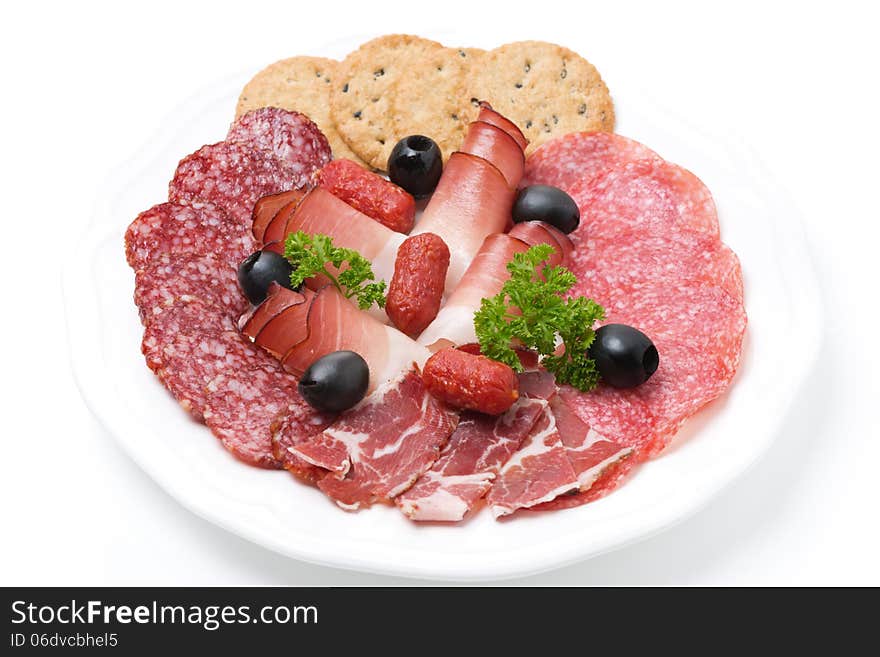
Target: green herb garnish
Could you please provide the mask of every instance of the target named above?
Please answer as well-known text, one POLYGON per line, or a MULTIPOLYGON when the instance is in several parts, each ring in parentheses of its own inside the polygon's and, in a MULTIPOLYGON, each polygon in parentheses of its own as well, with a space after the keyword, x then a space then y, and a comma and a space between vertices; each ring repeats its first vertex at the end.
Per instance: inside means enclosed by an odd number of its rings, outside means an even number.
POLYGON ((594 361, 586 354, 595 336, 593 325, 604 318, 604 309, 592 300, 584 297, 564 297, 576 282, 574 274, 564 267, 545 264, 538 273, 537 268, 551 256, 554 248, 549 245, 539 245, 517 255, 506 266, 511 275, 497 296, 481 300, 481 308, 474 314, 474 325, 483 355, 507 364, 517 371, 522 371, 522 365, 513 347, 516 343, 538 352, 546 369, 554 374, 559 383, 567 383, 583 391, 591 390, 598 382, 599 374, 594 361), (565 351, 559 355, 555 355, 557 340, 561 340, 565 351))
POLYGON ((369 283, 375 280, 370 261, 354 250, 334 246, 330 237, 322 234, 309 235, 301 230, 286 236, 284 256, 294 268, 291 278, 292 287, 298 287, 305 279, 318 275, 326 276, 337 289, 348 299, 355 298, 360 309, 366 310, 375 302, 380 308, 385 306, 385 299, 386 284, 385 280, 369 283), (337 271, 335 275, 327 270, 328 263, 337 271), (343 262, 348 265, 343 268, 343 262))

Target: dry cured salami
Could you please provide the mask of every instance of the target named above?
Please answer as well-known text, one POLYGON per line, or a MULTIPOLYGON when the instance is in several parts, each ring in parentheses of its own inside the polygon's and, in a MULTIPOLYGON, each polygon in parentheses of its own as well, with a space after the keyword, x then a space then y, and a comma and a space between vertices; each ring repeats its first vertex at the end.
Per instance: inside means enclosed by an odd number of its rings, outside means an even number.
POLYGON ((136 270, 146 267, 151 260, 163 256, 182 254, 213 255, 232 264, 236 265, 255 249, 255 242, 249 230, 233 220, 223 209, 215 205, 204 203, 194 203, 190 205, 181 205, 174 203, 161 203, 141 213, 129 226, 125 235, 126 258, 130 266, 136 270))
POLYGON ((254 147, 241 143, 221 142, 216 144, 204 146, 181 161, 169 185, 169 201, 187 205, 198 203, 211 203, 226 210, 239 226, 251 232, 251 216, 256 201, 263 197, 296 187, 295 176, 275 157, 254 147))
POLYGON ((207 304, 213 312, 218 312, 233 320, 238 318, 250 305, 238 286, 235 269, 227 263, 211 255, 180 254, 176 255, 164 255, 151 261, 147 267, 137 271, 136 276, 134 300, 139 309, 142 321, 146 324, 151 317, 183 296, 197 297, 207 304))
POLYGON ((227 136, 227 141, 241 143, 265 152, 278 159, 289 173, 292 187, 300 187, 311 186, 314 173, 331 160, 331 149, 327 139, 313 121, 303 114, 274 107, 264 107, 247 113, 238 118, 231 126, 227 136))

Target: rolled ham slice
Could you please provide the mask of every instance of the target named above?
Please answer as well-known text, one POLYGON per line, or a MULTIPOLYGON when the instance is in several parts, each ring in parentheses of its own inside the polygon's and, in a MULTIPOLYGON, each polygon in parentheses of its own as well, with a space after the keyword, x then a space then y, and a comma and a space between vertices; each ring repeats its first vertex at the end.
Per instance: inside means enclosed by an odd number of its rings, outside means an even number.
POLYGON ((252 231, 256 240, 261 243, 265 243, 264 236, 265 230, 280 210, 291 203, 295 205, 305 194, 307 190, 299 188, 264 197, 258 200, 254 207, 252 215, 252 231))
POLYGON ((487 237, 456 288, 434 320, 419 336, 418 341, 433 351, 449 346, 469 344, 477 341, 473 323, 473 315, 480 308, 481 300, 498 294, 510 275, 506 267, 514 255, 525 251, 531 246, 539 244, 549 244, 555 248, 554 256, 550 261, 551 265, 563 264, 572 250, 571 243, 565 235, 550 225, 539 222, 516 224, 509 234, 495 234, 487 237))
POLYGON ((507 184, 515 188, 523 176, 525 164, 525 157, 521 148, 509 134, 497 126, 481 121, 476 121, 470 124, 466 138, 460 151, 481 157, 493 163, 507 180, 507 184))
POLYGON ((310 191, 299 203, 287 221, 283 233, 282 239, 292 233, 301 230, 310 235, 319 234, 329 235, 335 246, 354 249, 370 261, 377 280, 390 281, 393 275, 396 251, 407 236, 391 230, 352 207, 319 185, 310 191))
POLYGON ((241 321, 241 332, 281 361, 285 369, 299 378, 317 358, 338 350, 350 350, 359 353, 367 362, 370 372, 370 383, 368 392, 412 367, 413 362, 421 366, 430 355, 429 351, 397 330, 380 322, 366 313, 359 310, 332 286, 327 286, 315 292, 305 288, 301 294, 273 284, 266 300, 241 321))
POLYGON ((488 123, 505 131, 518 145, 520 149, 524 152, 529 142, 518 127, 508 119, 494 110, 488 102, 484 101, 480 101, 480 112, 478 117, 478 121, 488 123))

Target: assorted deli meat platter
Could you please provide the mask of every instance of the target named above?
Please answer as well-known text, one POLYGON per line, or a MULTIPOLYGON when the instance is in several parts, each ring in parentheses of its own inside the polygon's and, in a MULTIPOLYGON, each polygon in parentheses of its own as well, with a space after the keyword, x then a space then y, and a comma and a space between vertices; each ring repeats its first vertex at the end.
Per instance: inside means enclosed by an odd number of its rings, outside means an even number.
POLYGON ((136 216, 125 233, 125 258, 135 273, 134 301, 143 325, 142 352, 147 366, 190 417, 204 424, 204 441, 217 439, 240 466, 288 471, 290 486, 314 486, 328 498, 326 513, 369 514, 373 505, 390 505, 411 522, 456 526, 480 513, 515 523, 524 513, 559 514, 611 494, 639 474, 639 466, 662 452, 687 420, 729 390, 740 363, 747 320, 739 259, 724 243, 711 192, 685 162, 670 162, 648 145, 616 132, 613 98, 597 70, 574 51, 546 42, 514 42, 489 51, 449 47, 416 36, 390 35, 369 41, 340 61, 296 56, 264 68, 242 90, 227 133, 183 158, 169 173, 168 195, 136 216))

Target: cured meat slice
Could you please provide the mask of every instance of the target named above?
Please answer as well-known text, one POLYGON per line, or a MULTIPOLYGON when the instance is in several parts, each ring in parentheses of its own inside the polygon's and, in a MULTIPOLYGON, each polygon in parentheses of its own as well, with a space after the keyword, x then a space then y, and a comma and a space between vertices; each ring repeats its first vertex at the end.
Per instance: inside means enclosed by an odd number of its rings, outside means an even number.
POLYGON ((478 121, 488 123, 505 131, 519 146, 520 150, 524 152, 528 144, 528 140, 517 126, 511 121, 493 109, 489 103, 485 101, 479 101, 480 111, 478 117, 478 121))
POLYGON ((736 298, 742 298, 742 285, 741 270, 737 256, 714 236, 698 232, 681 230, 672 226, 663 234, 633 228, 610 237, 588 235, 580 243, 580 248, 572 254, 570 268, 579 274, 576 292, 599 299, 606 305, 619 298, 626 298, 635 290, 660 284, 677 285, 703 284, 721 287, 736 298))
POLYGON ((226 448, 242 461, 263 468, 280 469, 283 463, 276 459, 273 450, 272 431, 285 419, 301 428, 318 428, 325 419, 302 399, 297 390, 297 380, 282 370, 278 362, 245 340, 236 332, 230 332, 227 339, 228 356, 223 370, 205 384, 205 398, 204 418, 207 425, 226 448))
POLYGON ((142 343, 142 350, 148 366, 156 373, 163 384, 177 400, 181 406, 197 419, 202 419, 205 406, 204 388, 207 382, 230 366, 229 359, 230 337, 236 335, 232 323, 198 299, 185 296, 162 308, 160 313, 155 314, 145 330, 142 343))
MULTIPOLYGON (((320 233, 331 237, 335 246, 355 249, 372 263, 372 268, 377 280, 390 281, 393 275, 396 251, 407 237, 386 227, 352 207, 325 189, 319 186, 310 191, 290 215, 283 230, 282 237, 300 230, 311 235, 320 233)), ((272 235, 277 234, 273 226, 272 235)))
POLYGON ((236 223, 250 234, 252 212, 255 204, 260 198, 297 187, 293 174, 271 155, 242 143, 220 142, 202 148, 181 160, 169 185, 169 201, 185 205, 207 202, 225 209, 236 223))
POLYGON ((525 157, 522 149, 508 133, 492 124, 481 121, 476 121, 470 124, 466 137, 460 151, 481 157, 494 164, 502 174, 510 187, 516 187, 522 177, 525 164, 525 157))
POLYGON ((308 416, 302 413, 289 413, 272 430, 272 454, 282 465, 286 469, 298 478, 310 483, 316 483, 327 474, 327 470, 313 465, 303 460, 294 454, 292 449, 301 444, 308 442, 311 437, 325 430, 332 422, 334 418, 323 415, 308 416))
POLYGON ((151 317, 183 296, 198 297, 208 306, 211 312, 219 313, 234 321, 250 306, 240 290, 235 271, 231 265, 213 256, 205 255, 179 254, 175 255, 164 255, 153 260, 144 268, 136 272, 134 300, 140 311, 141 320, 146 324, 151 317))
POLYGON ((524 252, 531 246, 544 243, 552 245, 556 249, 555 256, 548 263, 553 266, 562 263, 571 249, 571 243, 566 236, 551 226, 537 221, 515 225, 509 234, 495 234, 487 237, 455 289, 432 323, 418 336, 418 342, 435 351, 447 346, 469 344, 477 340, 473 324, 473 315, 480 307, 482 299, 497 295, 509 277, 507 266, 515 254, 524 252))
POLYGON ((488 492, 497 473, 518 449, 546 407, 544 400, 522 397, 507 411, 496 418, 467 410, 461 414, 458 426, 436 462, 409 490, 394 500, 402 512, 412 520, 457 522, 461 520, 488 492))
POLYGON ((555 186, 569 193, 578 184, 621 164, 642 159, 661 162, 662 158, 652 150, 638 142, 610 132, 580 132, 567 134, 542 144, 527 159, 521 187, 536 184, 555 186))
POLYGON ((299 377, 317 359, 336 350, 350 350, 359 353, 366 361, 370 370, 370 390, 408 370, 415 363, 420 366, 430 355, 429 351, 394 328, 383 324, 369 315, 359 310, 330 285, 316 292, 306 289, 300 294, 275 285, 270 288, 267 299, 242 321, 242 332, 270 353, 281 359, 285 369, 299 377))
POLYGON ((466 153, 456 152, 451 155, 433 195, 412 234, 430 232, 440 236, 450 249, 450 265, 447 271, 445 290, 447 294, 451 294, 480 248, 486 236, 504 231, 510 221, 515 192, 498 169, 485 159, 466 153))
POLYGON ((141 213, 129 226, 125 235, 126 258, 130 266, 136 270, 146 267, 151 260, 158 257, 178 254, 213 255, 235 266, 255 249, 255 243, 248 231, 239 225, 220 207, 207 203, 194 203, 190 205, 181 205, 173 203, 161 203, 141 213))
POLYGON ((634 448, 625 446, 600 434, 583 422, 557 394, 550 401, 550 408, 555 418, 562 443, 565 447, 567 457, 575 473, 580 491, 588 491, 607 468, 630 456, 634 448))
POLYGON ((350 411, 345 412, 328 428, 305 443, 290 448, 291 453, 332 473, 318 481, 318 487, 344 509, 354 510, 379 500, 390 500, 407 490, 437 458, 442 447, 455 429, 458 419, 457 414, 433 398, 425 389, 417 370, 411 370, 400 377, 386 383, 350 411))
POLYGON ((639 160, 619 165, 590 179, 585 179, 573 186, 570 193, 580 209, 581 217, 580 226, 570 235, 577 249, 581 250, 583 240, 589 236, 609 238, 632 229, 663 235, 673 228, 697 231, 715 237, 719 235, 717 212, 710 193, 700 180, 690 172, 674 164, 649 160, 639 160))
POLYGON ((302 187, 311 186, 313 174, 331 160, 331 151, 329 143, 316 124, 304 114, 275 107, 264 107, 248 112, 234 121, 228 132, 227 141, 239 143, 261 150, 278 159, 288 171, 291 183, 290 187, 302 187))
POLYGON ((269 224, 282 208, 287 207, 295 208, 298 203, 304 196, 306 192, 304 189, 294 189, 264 197, 258 200, 254 207, 252 214, 252 234, 259 244, 265 243, 264 234, 269 224))
POLYGON ((543 406, 543 410, 520 449, 505 463, 487 495, 486 500, 495 519, 510 514, 517 510, 531 507, 549 501, 578 487, 578 481, 558 432, 554 416, 547 401, 539 400, 543 406))

